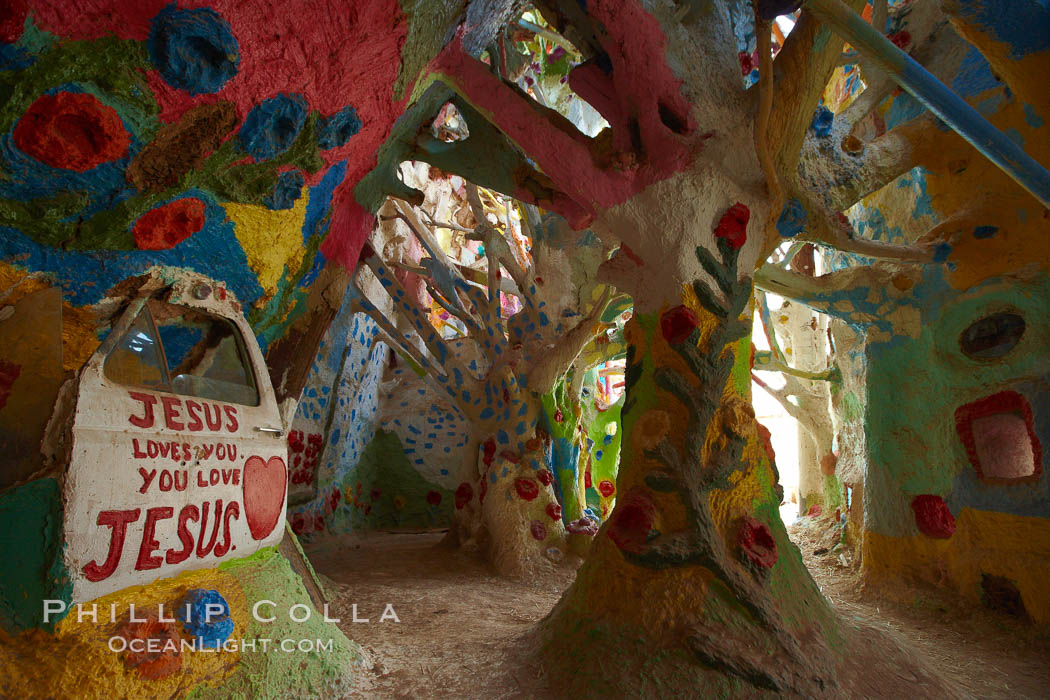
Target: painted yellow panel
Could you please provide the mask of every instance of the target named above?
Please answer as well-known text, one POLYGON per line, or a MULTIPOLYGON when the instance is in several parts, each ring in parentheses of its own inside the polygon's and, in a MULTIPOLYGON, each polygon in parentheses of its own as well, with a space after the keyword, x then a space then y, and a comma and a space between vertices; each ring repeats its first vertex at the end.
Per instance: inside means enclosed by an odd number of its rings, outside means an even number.
POLYGON ((228 217, 234 223, 235 233, 246 255, 249 264, 258 277, 258 281, 264 290, 264 299, 269 299, 276 292, 278 283, 285 274, 285 269, 294 270, 299 269, 303 254, 302 228, 309 196, 309 189, 304 187, 302 194, 291 209, 274 211, 262 206, 227 203, 223 204, 228 217))

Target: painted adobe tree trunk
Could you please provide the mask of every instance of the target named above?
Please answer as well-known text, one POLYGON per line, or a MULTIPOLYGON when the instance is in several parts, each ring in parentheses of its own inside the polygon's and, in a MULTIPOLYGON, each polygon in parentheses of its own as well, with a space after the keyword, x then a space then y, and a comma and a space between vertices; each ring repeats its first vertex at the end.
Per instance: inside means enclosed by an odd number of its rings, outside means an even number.
MULTIPOLYGON (((824 346, 827 330, 826 321, 815 317, 812 309, 788 300, 774 313, 769 310, 765 294, 758 292, 756 298, 763 327, 771 350, 755 353, 752 380, 777 401, 798 423, 798 440, 799 504, 801 513, 805 513, 811 505, 839 505, 839 486, 834 474, 836 456, 833 451, 834 433, 831 411, 832 384, 837 389, 842 379, 836 366, 829 366, 828 353, 824 346), (775 390, 763 378, 765 372, 780 372, 785 386, 775 390), (782 334, 784 347, 779 339, 782 334)), ((811 247, 807 243, 809 264, 811 270, 813 261, 811 247)), ((801 252, 790 262, 795 269, 801 252)))
POLYGON ((472 426, 466 458, 455 495, 454 521, 448 539, 453 544, 480 548, 504 575, 522 576, 564 555, 565 543, 562 510, 553 486, 550 437, 539 426, 542 408, 541 399, 567 371, 582 349, 605 330, 599 320, 609 298, 606 291, 596 301, 593 269, 601 258, 575 246, 556 255, 547 243, 539 245, 533 266, 524 268, 501 233, 488 222, 477 191, 468 184, 468 198, 477 226, 467 232, 483 242, 488 267, 479 284, 463 276, 478 273, 452 263, 410 206, 400 203, 386 210, 403 219, 429 255, 416 265, 397 262, 399 266, 421 276, 432 298, 464 326, 472 351, 464 352, 442 337, 429 319, 429 310, 407 291, 387 264, 371 249, 365 249, 362 260, 390 296, 397 316, 406 325, 400 329, 363 296, 358 304, 377 321, 394 347, 452 398, 472 426), (578 259, 594 258, 590 278, 581 281, 566 269, 570 253, 578 259), (521 296, 522 310, 505 319, 500 296, 505 289, 521 296), (514 283, 508 288, 503 281, 504 268, 514 283), (552 281, 545 290, 543 275, 552 281))
MULTIPOLYGON (((692 266, 684 255, 675 267, 651 259, 618 280, 621 288, 637 293, 635 315, 625 328, 628 347, 621 464, 617 481, 618 501, 576 580, 543 627, 549 658, 564 658, 570 649, 583 644, 626 651, 638 644, 677 648, 667 660, 690 683, 704 683, 705 692, 732 692, 738 682, 783 692, 815 694, 834 681, 834 660, 823 639, 836 633, 834 617, 804 568, 779 519, 774 470, 760 438, 750 401, 750 274, 759 246, 746 244, 747 219, 741 207, 761 215, 768 206, 761 197, 749 196, 722 178, 723 200, 747 199, 727 211, 709 201, 684 213, 676 228, 707 225, 709 246, 696 247, 692 266), (654 286, 643 272, 653 260, 661 278, 673 276, 660 299, 644 292, 654 286)), ((585 669, 574 665, 570 675, 596 681, 585 669)), ((643 194, 624 208, 646 207, 643 194)), ((621 223, 607 215, 601 222, 621 223)), ((756 240, 761 227, 752 223, 756 240)))

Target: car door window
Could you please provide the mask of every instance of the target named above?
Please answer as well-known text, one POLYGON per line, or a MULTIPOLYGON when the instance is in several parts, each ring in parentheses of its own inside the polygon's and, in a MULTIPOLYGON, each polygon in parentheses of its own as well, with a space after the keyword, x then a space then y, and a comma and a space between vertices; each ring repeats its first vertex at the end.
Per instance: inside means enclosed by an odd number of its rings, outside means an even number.
POLYGON ((258 405, 258 395, 239 333, 234 325, 227 320, 191 308, 150 300, 149 305, 165 354, 172 388, 175 393, 248 405, 258 405))
POLYGON ((164 391, 171 391, 152 321, 145 306, 139 313, 131 326, 105 360, 104 373, 109 380, 119 383, 149 388, 164 391))
POLYGON ((189 396, 254 406, 259 404, 258 392, 243 343, 236 327, 227 320, 192 308, 150 300, 138 315, 131 327, 105 361, 104 371, 109 380, 189 396))

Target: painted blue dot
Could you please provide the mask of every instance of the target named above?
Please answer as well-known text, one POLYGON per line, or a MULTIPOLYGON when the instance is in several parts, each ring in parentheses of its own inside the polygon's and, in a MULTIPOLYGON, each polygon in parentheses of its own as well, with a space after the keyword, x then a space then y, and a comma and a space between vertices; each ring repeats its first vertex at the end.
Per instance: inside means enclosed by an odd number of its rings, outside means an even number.
POLYGON ((249 112, 242 125, 238 136, 241 147, 257 160, 266 160, 282 154, 292 146, 304 125, 308 109, 305 98, 301 95, 281 93, 258 104, 249 112))
POLYGON ((174 2, 163 8, 154 18, 147 44, 150 57, 165 82, 192 95, 218 92, 237 72, 240 60, 239 47, 228 23, 210 8, 178 9, 174 2))

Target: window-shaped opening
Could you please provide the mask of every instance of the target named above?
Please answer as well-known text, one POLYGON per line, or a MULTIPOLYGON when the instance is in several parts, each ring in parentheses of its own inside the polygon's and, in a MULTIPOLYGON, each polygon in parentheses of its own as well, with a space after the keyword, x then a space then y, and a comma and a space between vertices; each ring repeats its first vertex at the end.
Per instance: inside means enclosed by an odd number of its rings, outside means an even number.
POLYGON ((1026 329, 1025 321, 1018 313, 1002 312, 985 317, 968 326, 960 335, 959 342, 962 352, 973 359, 994 359, 1002 357, 1015 347, 1021 339, 1026 329))
POLYGON ((1035 478, 1041 473, 1041 446, 1034 429, 1031 407, 1023 396, 1014 391, 1004 391, 965 405, 956 410, 955 417, 957 430, 973 466, 980 479, 991 482, 1008 482, 1035 478))
POLYGON ((153 324, 147 311, 144 307, 131 326, 107 357, 104 364, 104 372, 107 378, 118 383, 145 387, 163 391, 170 391, 170 386, 153 324))
POLYGON ((104 373, 111 381, 183 395, 253 406, 259 403, 257 389, 241 336, 234 325, 227 320, 198 310, 151 300, 146 305, 104 363, 104 373))

